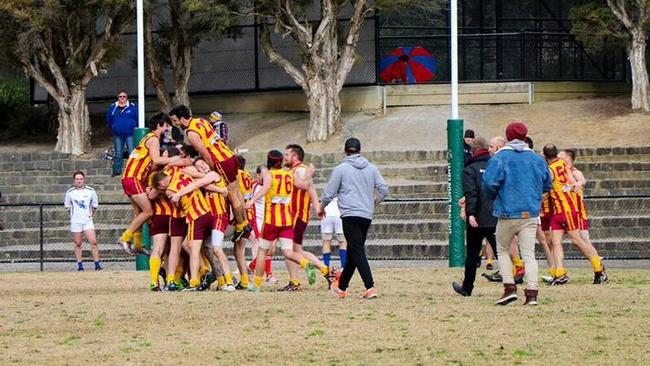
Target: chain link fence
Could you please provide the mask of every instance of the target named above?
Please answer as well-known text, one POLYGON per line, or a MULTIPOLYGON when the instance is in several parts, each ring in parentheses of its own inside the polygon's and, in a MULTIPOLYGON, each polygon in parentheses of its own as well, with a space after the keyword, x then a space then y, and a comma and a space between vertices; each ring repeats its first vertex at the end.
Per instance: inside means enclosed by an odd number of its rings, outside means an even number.
MULTIPOLYGON (((378 207, 367 241, 368 256, 372 259, 447 259, 448 233, 448 202, 443 199, 391 200, 378 207)), ((0 232, 0 263, 31 263, 29 268, 47 271, 62 262, 74 263, 72 235, 69 230, 69 214, 62 205, 46 204, 19 205, 0 204, 0 224, 4 227, 0 232)), ((592 241, 601 256, 611 259, 650 259, 650 196, 602 196, 587 198, 586 203, 590 214, 591 234, 592 241)), ((101 203, 93 218, 103 262, 125 262, 134 261, 117 244, 117 240, 132 216, 132 207, 127 203, 101 203)), ((305 234, 305 248, 320 255, 322 243, 318 219, 312 218, 305 234)), ((581 258, 581 254, 566 239, 565 244, 566 258, 581 258)), ((89 247, 84 237, 84 259, 90 260, 89 247)), ((543 258, 543 252, 538 245, 538 258, 543 258)))

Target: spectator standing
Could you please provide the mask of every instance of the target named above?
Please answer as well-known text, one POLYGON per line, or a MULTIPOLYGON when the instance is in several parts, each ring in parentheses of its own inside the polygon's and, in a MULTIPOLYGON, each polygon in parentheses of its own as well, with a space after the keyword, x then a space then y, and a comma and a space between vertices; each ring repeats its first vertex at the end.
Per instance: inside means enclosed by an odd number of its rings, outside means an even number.
POLYGON ((77 271, 84 271, 82 253, 82 233, 85 233, 86 237, 90 244, 91 253, 93 258, 96 271, 103 270, 100 263, 98 246, 93 221, 93 215, 98 207, 98 199, 95 190, 89 186, 85 186, 85 175, 82 171, 78 171, 73 174, 74 186, 67 191, 64 200, 64 204, 70 213, 70 229, 73 235, 75 247, 74 251, 77 264, 77 271))
POLYGON ((341 299, 347 296, 346 291, 353 274, 358 269, 366 289, 362 295, 363 299, 375 299, 378 295, 366 255, 365 246, 368 230, 372 221, 375 206, 385 199, 388 194, 388 187, 376 166, 360 155, 361 147, 360 141, 355 138, 349 138, 345 143, 344 151, 347 156, 334 170, 323 194, 321 205, 318 215, 321 220, 325 215, 324 208, 337 196, 343 227, 343 232, 348 244, 348 252, 347 261, 339 280, 334 282, 331 288, 341 299), (375 189, 379 193, 376 199, 374 194, 375 189))
POLYGON ((514 122, 507 125, 506 134, 508 144, 490 159, 482 178, 482 187, 486 197, 495 201, 493 215, 498 218, 496 233, 499 265, 503 279, 504 293, 495 303, 505 305, 518 299, 517 290, 512 271, 512 262, 509 255, 510 245, 515 235, 518 237, 520 250, 526 269, 525 305, 537 305, 538 286, 537 281, 538 267, 535 257, 535 240, 537 229, 537 218, 540 212, 543 193, 551 190, 551 176, 545 161, 532 150, 528 146, 524 140, 527 134, 527 128, 522 122, 514 122))
POLYGON ((213 111, 210 116, 210 122, 212 125, 219 138, 223 140, 228 145, 228 125, 223 119, 222 113, 219 111, 213 111))
POLYGON ((118 94, 118 100, 109 107, 107 112, 106 119, 107 126, 111 129, 114 136, 114 155, 112 177, 121 175, 122 171, 124 149, 124 145, 127 144, 127 155, 133 151, 134 147, 134 143, 133 136, 134 130, 138 125, 138 111, 136 105, 129 102, 127 93, 122 89, 118 94))
POLYGON ((466 164, 471 157, 472 157, 471 144, 475 137, 475 133, 473 130, 469 129, 464 132, 464 161, 466 164))
POLYGON ((484 138, 479 137, 472 140, 472 156, 466 164, 463 173, 462 182, 465 200, 465 215, 467 219, 466 227, 467 249, 467 255, 465 263, 465 275, 462 285, 456 282, 452 284, 454 291, 463 296, 471 296, 476 275, 476 270, 480 261, 480 254, 483 240, 486 239, 494 252, 496 252, 496 241, 495 234, 497 219, 492 215, 493 209, 493 201, 482 194, 482 176, 490 158, 489 145, 484 138))

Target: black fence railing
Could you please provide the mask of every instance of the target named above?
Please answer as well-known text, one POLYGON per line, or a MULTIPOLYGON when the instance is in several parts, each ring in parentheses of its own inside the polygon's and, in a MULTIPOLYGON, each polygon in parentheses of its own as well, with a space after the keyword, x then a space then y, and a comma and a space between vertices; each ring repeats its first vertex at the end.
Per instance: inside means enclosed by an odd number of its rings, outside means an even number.
MULTIPOLYGON (((378 207, 367 242, 368 256, 374 259, 420 259, 447 258, 448 234, 448 201, 444 199, 411 199, 407 200, 389 200, 378 207)), ((0 224, 4 227, 0 232, 0 263, 25 263, 38 264, 40 271, 48 270, 48 264, 60 262, 74 262, 72 235, 69 230, 69 214, 63 206, 58 204, 1 204, 0 209, 0 224)), ((617 259, 650 259, 650 196, 610 196, 588 197, 586 202, 590 215, 590 237, 602 257, 617 259)), ((101 203, 94 217, 102 261, 133 261, 132 257, 125 254, 117 244, 117 239, 130 219, 133 210, 128 203, 101 203)), ((319 254, 322 243, 318 219, 312 218, 306 232, 305 248, 319 254)), ((567 258, 580 258, 581 254, 566 240, 565 247, 567 258)), ((90 260, 88 245, 84 238, 84 259, 90 260)), ((539 258, 543 258, 543 252, 538 248, 539 258)))

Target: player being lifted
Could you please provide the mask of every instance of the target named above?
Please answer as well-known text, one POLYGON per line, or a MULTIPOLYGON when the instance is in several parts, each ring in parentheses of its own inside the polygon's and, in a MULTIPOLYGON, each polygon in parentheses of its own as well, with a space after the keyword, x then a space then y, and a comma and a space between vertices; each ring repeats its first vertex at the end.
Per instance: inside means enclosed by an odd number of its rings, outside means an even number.
POLYGON ((122 186, 133 207, 134 217, 130 224, 119 239, 119 243, 127 253, 134 256, 136 251, 145 253, 142 247, 140 227, 153 216, 153 211, 151 203, 145 190, 148 174, 154 166, 180 162, 178 157, 169 158, 160 154, 160 137, 163 133, 171 128, 169 117, 163 113, 156 113, 150 118, 148 125, 150 132, 144 136, 138 145, 130 155, 121 179, 122 186), (131 246, 132 242, 135 250, 131 246))
POLYGON ((201 118, 192 118, 191 113, 188 107, 184 105, 178 105, 170 110, 169 115, 173 124, 181 128, 186 131, 187 140, 198 152, 208 165, 216 171, 226 181, 228 192, 228 196, 235 218, 235 232, 232 239, 233 242, 237 242, 247 233, 251 230, 247 220, 244 205, 244 201, 237 182, 238 164, 237 158, 227 145, 219 138, 209 121, 201 118))
POLYGON ((555 268, 552 275, 554 279, 551 284, 556 285, 568 282, 568 277, 563 266, 564 254, 562 244, 562 239, 565 232, 569 235, 572 241, 589 260, 594 271, 594 284, 600 284, 607 281, 607 276, 596 249, 590 244, 584 241, 580 234, 579 226, 578 199, 574 188, 576 181, 564 160, 558 158, 558 150, 555 145, 549 144, 544 146, 543 153, 548 163, 553 179, 550 194, 553 215, 551 219, 550 227, 552 232, 552 252, 555 258, 555 268))
MULTIPOLYGON (((307 271, 309 283, 313 284, 316 280, 316 273, 312 264, 300 254, 293 251, 293 222, 292 195, 294 188, 293 174, 282 168, 283 162, 283 153, 277 150, 271 150, 267 156, 267 169, 262 169, 262 177, 263 183, 262 187, 246 204, 247 208, 252 207, 257 199, 265 196, 265 219, 257 256, 257 262, 254 279, 254 283, 249 286, 250 291, 258 292, 264 280, 264 262, 267 250, 271 247, 273 241, 278 240, 277 245, 285 258, 298 264, 307 271)), ((308 179, 312 172, 307 171, 308 179)))

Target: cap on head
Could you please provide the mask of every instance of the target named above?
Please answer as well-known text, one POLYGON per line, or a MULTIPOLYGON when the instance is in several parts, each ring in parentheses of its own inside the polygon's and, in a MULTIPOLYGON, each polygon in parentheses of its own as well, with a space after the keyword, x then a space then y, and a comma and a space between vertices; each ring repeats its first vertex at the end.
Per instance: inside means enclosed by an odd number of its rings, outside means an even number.
POLYGON ((210 120, 210 122, 218 122, 222 120, 222 115, 219 111, 215 111, 213 112, 212 112, 209 118, 210 120))
POLYGON ((464 138, 475 138, 475 132, 473 130, 469 129, 466 129, 464 133, 464 138))
POLYGON ((356 153, 360 152, 361 148, 361 144, 359 139, 353 137, 346 140, 344 149, 346 153, 356 153))
POLYGON ((517 122, 512 122, 507 126, 506 131, 506 137, 508 141, 517 140, 524 141, 528 131, 526 126, 523 122, 515 121, 517 122))

